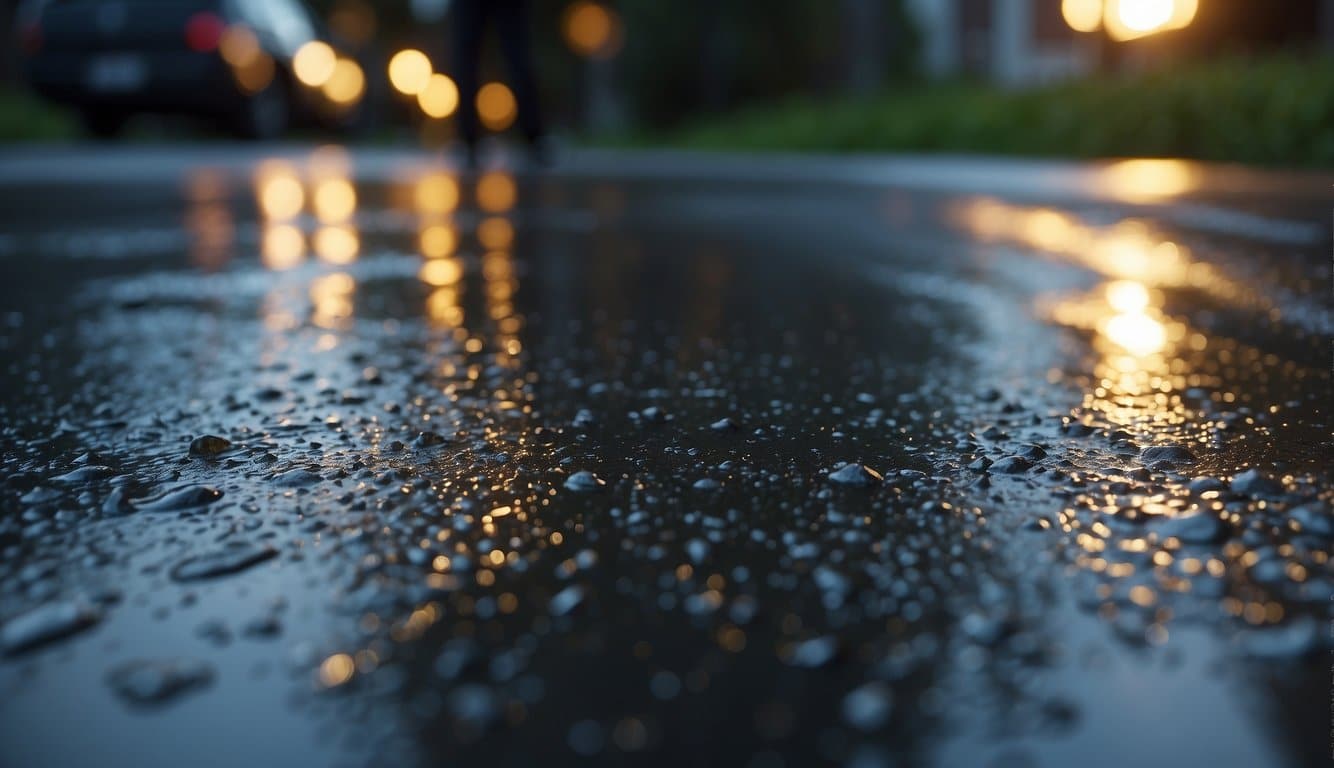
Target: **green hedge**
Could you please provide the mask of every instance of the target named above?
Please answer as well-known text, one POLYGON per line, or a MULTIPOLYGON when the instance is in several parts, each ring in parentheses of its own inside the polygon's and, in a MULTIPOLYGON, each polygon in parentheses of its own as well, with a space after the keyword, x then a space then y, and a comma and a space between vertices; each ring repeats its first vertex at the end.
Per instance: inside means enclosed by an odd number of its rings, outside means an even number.
POLYGON ((875 99, 829 103, 808 99, 732 114, 650 141, 692 148, 761 150, 962 152, 1075 157, 1165 156, 1304 167, 1334 167, 1334 57, 1284 57, 1259 60, 1225 60, 1130 76, 1092 78, 1024 91, 1004 91, 980 85, 917 86, 891 91, 875 99))
POLYGON ((67 112, 51 107, 25 92, 0 84, 0 142, 66 139, 77 135, 77 125, 67 112))

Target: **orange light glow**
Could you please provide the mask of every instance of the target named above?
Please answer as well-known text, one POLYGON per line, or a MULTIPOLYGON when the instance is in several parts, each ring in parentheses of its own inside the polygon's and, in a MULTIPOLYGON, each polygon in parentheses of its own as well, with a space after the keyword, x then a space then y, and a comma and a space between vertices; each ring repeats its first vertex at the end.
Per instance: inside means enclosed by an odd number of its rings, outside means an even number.
POLYGON ((1198 185, 1197 173, 1195 167, 1183 161, 1168 159, 1135 159, 1117 162, 1104 169, 1100 178, 1102 185, 1116 197, 1131 203, 1147 203, 1178 197, 1195 189, 1198 185))
POLYGON ((315 185, 312 198, 312 204, 316 217, 322 222, 328 224, 340 223, 349 219, 355 211, 357 202, 354 186, 345 178, 328 178, 315 185))
POLYGON ((458 105, 458 90, 454 81, 445 75, 437 73, 430 76, 426 85, 417 95, 420 108, 427 116, 437 119, 443 119, 454 113, 458 105))
POLYGON ((316 40, 305 44, 298 49, 292 60, 293 72, 300 82, 312 88, 320 88, 334 75, 337 59, 336 52, 326 43, 316 40))
POLYGON ((514 207, 517 199, 517 189, 513 178, 504 172, 494 171, 485 174, 478 179, 476 190, 477 203, 485 212, 498 213, 509 210, 514 207))
POLYGON ((365 77, 361 68, 355 61, 345 58, 340 58, 336 60, 331 76, 322 84, 322 91, 327 98, 336 104, 343 106, 352 105, 359 101, 365 92, 365 77))
POLYGON ((502 217, 489 217, 482 220, 478 225, 476 234, 479 241, 485 249, 494 251, 508 249, 512 244, 514 236, 514 230, 512 224, 506 219, 502 217))
POLYGON ((426 89, 432 77, 433 68, 429 59, 423 52, 413 49, 404 49, 395 54, 391 59, 388 66, 388 75, 392 86, 403 95, 416 96, 426 89))
POLYGON ((476 105, 479 119, 485 127, 493 131, 501 131, 509 127, 517 117, 517 103, 511 90, 501 82, 491 82, 481 87, 476 96, 476 105))
POLYGON ((295 218, 303 209, 305 202, 304 188, 295 171, 289 164, 278 162, 264 163, 256 172, 257 186, 257 200, 261 211, 266 218, 272 220, 285 220, 295 218))
POLYGON ((457 259, 447 258, 426 260, 420 268, 419 277, 423 282, 436 287, 450 286, 458 282, 462 278, 463 270, 457 259))
POLYGON ((324 226, 316 231, 314 237, 312 245, 318 257, 324 262, 337 265, 343 265, 348 264, 356 260, 360 245, 359 238, 353 229, 343 226, 324 226))
POLYGON ((420 250, 425 258, 442 258, 450 255, 454 252, 456 245, 456 237, 452 228, 443 224, 434 224, 424 228, 419 237, 420 250))
POLYGON ((459 189, 457 181, 451 176, 444 173, 432 173, 422 177, 416 184, 415 201, 418 212, 424 215, 443 215, 452 211, 457 207, 459 199, 459 189))
POLYGON ((1063 18, 1072 29, 1079 32, 1092 32, 1101 28, 1103 12, 1103 0, 1063 0, 1062 5, 1063 18))
POLYGON ((599 3, 586 0, 580 0, 567 8, 563 18, 563 31, 567 43, 574 52, 582 56, 601 58, 613 55, 619 47, 619 20, 611 9, 599 3))
POLYGON ((1125 41, 1168 30, 1185 27, 1193 21, 1198 10, 1198 0, 1105 0, 1102 23, 1114 40, 1125 41))
POLYGON ((262 264, 269 269, 279 271, 290 269, 300 264, 305 258, 305 242, 302 232, 295 226, 288 224, 277 224, 265 227, 262 238, 261 249, 262 264))

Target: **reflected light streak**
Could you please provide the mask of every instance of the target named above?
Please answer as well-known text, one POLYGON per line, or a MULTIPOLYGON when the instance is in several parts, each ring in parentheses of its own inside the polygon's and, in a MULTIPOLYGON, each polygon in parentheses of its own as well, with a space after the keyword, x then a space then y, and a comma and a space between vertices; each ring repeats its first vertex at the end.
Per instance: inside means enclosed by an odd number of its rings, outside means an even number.
POLYGON ((262 214, 268 220, 281 221, 293 219, 301 212, 305 204, 305 194, 303 186, 294 169, 287 163, 274 161, 261 164, 256 173, 257 201, 262 214))
POLYGON ((459 199, 459 187, 457 181, 451 176, 442 172, 428 174, 419 179, 416 185, 414 198, 417 211, 424 216, 449 214, 457 207, 459 199))
POLYGON ((1175 198, 1192 191, 1198 187, 1198 174, 1194 166, 1183 161, 1170 159, 1133 159, 1116 162, 1103 170, 1097 182, 1119 199, 1133 203, 1148 203, 1175 198))
POLYGON ((517 189, 513 177, 502 171, 493 171, 485 174, 477 181, 476 196, 478 204, 483 210, 492 213, 499 213, 513 209, 517 199, 517 189))
POLYGON ((504 250, 510 248, 513 242, 514 234, 513 226, 507 219, 497 216, 491 216, 483 219, 479 222, 476 233, 478 240, 486 250, 504 250))
POLYGON ((463 275, 463 267, 456 258, 448 258, 433 259, 423 262, 419 271, 419 278, 426 284, 437 287, 450 286, 458 283, 463 275))
POLYGON ((312 196, 312 206, 316 216, 324 224, 335 224, 344 222, 351 218, 355 211, 357 203, 355 190, 350 181, 345 178, 329 178, 316 183, 312 196))
POLYGON ((351 227, 343 226, 323 226, 314 233, 313 248, 320 260, 330 264, 339 265, 346 265, 356 260, 359 252, 360 242, 357 234, 351 227))
POLYGON ((1049 209, 1015 206, 985 198, 956 207, 952 217, 958 224, 984 242, 1011 242, 1031 247, 1078 263, 1108 277, 1137 281, 1153 287, 1188 287, 1200 290, 1221 299, 1240 300, 1247 297, 1260 302, 1246 286, 1229 279, 1210 265, 1192 260, 1189 250, 1173 242, 1156 239, 1146 224, 1130 218, 1106 227, 1095 227, 1067 214, 1049 209))
POLYGON ((338 272, 320 277, 312 281, 309 291, 312 308, 312 323, 322 328, 335 329, 343 326, 353 315, 353 296, 356 286, 355 280, 346 273, 338 272))
POLYGON ((423 228, 419 236, 419 245, 423 256, 429 259, 434 259, 448 257, 454 252, 457 243, 457 239, 452 227, 444 224, 432 224, 423 228))
POLYGON ((264 266, 271 270, 280 271, 290 269, 300 264, 305 259, 305 240, 301 231, 295 226, 288 224, 270 224, 265 227, 262 235, 261 256, 264 266))

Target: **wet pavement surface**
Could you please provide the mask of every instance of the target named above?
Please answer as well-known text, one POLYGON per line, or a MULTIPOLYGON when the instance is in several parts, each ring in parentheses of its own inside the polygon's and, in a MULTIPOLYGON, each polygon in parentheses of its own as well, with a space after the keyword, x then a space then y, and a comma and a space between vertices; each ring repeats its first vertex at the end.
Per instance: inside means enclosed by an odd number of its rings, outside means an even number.
POLYGON ((0 765, 624 765, 809 766, 1316 765, 1328 760, 1334 520, 1330 511, 1330 179, 1151 161, 1082 166, 958 160, 776 159, 585 152, 541 177, 496 167, 468 177, 424 153, 279 147, 0 152, 0 261, 3 464, 0 499, 0 765))

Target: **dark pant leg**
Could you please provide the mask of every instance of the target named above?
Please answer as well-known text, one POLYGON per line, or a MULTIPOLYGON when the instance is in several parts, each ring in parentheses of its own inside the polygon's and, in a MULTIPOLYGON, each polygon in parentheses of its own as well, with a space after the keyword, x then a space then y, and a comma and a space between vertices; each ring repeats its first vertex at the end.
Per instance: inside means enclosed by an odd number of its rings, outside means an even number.
POLYGON ((494 8, 502 51, 507 61, 512 87, 517 103, 519 128, 530 143, 537 141, 544 132, 530 41, 529 18, 526 0, 495 0, 494 8))
POLYGON ((460 138, 470 147, 475 146, 478 140, 479 128, 476 104, 481 53, 487 18, 487 11, 491 6, 490 0, 454 0, 451 27, 452 33, 453 73, 459 94, 459 102, 456 114, 460 138))

